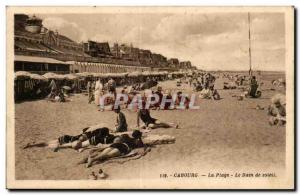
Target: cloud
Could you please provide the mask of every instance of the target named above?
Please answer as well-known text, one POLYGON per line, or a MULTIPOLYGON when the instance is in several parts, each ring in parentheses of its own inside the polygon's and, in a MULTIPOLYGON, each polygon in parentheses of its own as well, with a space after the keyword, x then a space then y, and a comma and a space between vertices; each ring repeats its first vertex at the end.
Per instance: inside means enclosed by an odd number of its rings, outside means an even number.
POLYGON ((69 38, 74 39, 72 40, 79 42, 88 40, 87 39, 87 35, 86 33, 77 23, 68 21, 63 18, 59 17, 48 17, 43 20, 43 25, 47 28, 53 30, 58 30, 59 33, 65 35, 69 36, 69 38))
POLYGON ((239 28, 239 24, 235 22, 236 18, 233 14, 224 15, 216 14, 175 14, 177 15, 168 16, 162 19, 161 21, 154 30, 152 34, 153 39, 161 40, 174 41, 179 41, 186 38, 186 36, 197 35, 207 36, 215 35, 227 32, 234 32, 239 28))
MULTIPOLYGON (((82 14, 46 16, 44 21, 44 25, 53 29, 57 29, 60 33, 68 36, 76 41, 83 41, 89 39, 101 42, 107 41, 111 44, 115 42, 133 44, 133 46, 151 50, 156 53, 160 53, 169 58, 174 57, 184 60, 190 60, 195 65, 204 69, 247 69, 249 63, 248 18, 247 13, 223 13, 195 14, 191 13, 181 14, 148 14, 144 13, 136 14, 128 14, 82 14)), ((251 32, 252 60, 254 65, 263 69, 283 69, 285 58, 285 30, 284 15, 279 13, 251 13, 251 32)))

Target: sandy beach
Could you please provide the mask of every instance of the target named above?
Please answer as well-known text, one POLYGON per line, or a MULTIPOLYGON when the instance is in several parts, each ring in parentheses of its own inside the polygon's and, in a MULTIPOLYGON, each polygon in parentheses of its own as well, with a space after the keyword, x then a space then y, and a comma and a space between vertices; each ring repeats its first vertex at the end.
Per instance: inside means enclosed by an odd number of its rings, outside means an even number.
MULTIPOLYGON (((45 100, 29 101, 15 104, 15 113, 16 179, 21 180, 85 180, 92 171, 97 171, 100 167, 109 175, 109 179, 135 179, 140 177, 152 179, 157 179, 163 173, 172 174, 176 172, 196 172, 202 174, 206 174, 210 171, 242 170, 243 171, 257 170, 271 171, 284 169, 285 165, 286 133, 285 126, 270 126, 268 122, 267 107, 270 103, 270 99, 274 94, 285 91, 278 89, 272 91, 267 89, 271 88, 271 79, 283 77, 276 75, 264 75, 261 79, 265 83, 262 88, 262 97, 258 99, 246 99, 239 101, 231 95, 242 93, 238 89, 232 90, 223 90, 223 83, 227 79, 217 79, 216 86, 222 99, 218 101, 201 99, 197 98, 196 104, 201 108, 197 110, 167 110, 151 111, 152 116, 162 121, 175 122, 180 124, 180 129, 153 129, 150 134, 171 135, 176 137, 176 142, 172 144, 159 145, 154 148, 145 156, 137 160, 132 160, 122 164, 118 163, 108 163, 98 164, 90 168, 86 168, 82 165, 75 165, 81 158, 87 155, 88 151, 79 153, 71 149, 65 149, 54 152, 47 148, 39 148, 21 149, 27 142, 52 140, 67 133, 71 135, 80 133, 82 128, 101 123, 105 123, 111 126, 115 124, 116 114, 111 111, 99 112, 95 104, 88 104, 87 96, 79 94, 70 97, 71 101, 64 103, 52 103, 45 100), (266 108, 263 110, 255 110, 256 105, 266 108)), ((166 81, 158 84, 164 89, 179 89, 190 94, 193 90, 186 84, 176 88, 176 81, 166 81)), ((136 126, 136 112, 128 110, 123 110, 130 128, 136 126)))

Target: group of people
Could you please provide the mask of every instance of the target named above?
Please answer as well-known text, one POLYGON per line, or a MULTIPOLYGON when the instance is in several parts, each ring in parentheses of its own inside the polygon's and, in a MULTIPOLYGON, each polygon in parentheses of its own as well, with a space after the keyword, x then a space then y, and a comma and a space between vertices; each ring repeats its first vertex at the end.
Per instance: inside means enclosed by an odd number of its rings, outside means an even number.
POLYGON ((133 149, 145 146, 144 145, 142 139, 142 132, 138 130, 133 131, 130 137, 128 134, 116 135, 110 133, 108 127, 100 127, 96 128, 89 127, 82 129, 82 133, 74 136, 70 135, 64 135, 48 142, 44 142, 28 144, 23 149, 34 147, 48 147, 52 148, 56 151, 61 148, 72 148, 78 150, 86 148, 90 146, 96 146, 85 159, 78 164, 87 163, 86 167, 90 167, 96 161, 105 160, 111 158, 116 157, 130 153, 133 149))
POLYGON ((278 125, 280 126, 285 124, 286 122, 286 105, 285 96, 282 94, 275 94, 271 99, 271 104, 268 108, 269 122, 270 125, 278 125))
MULTIPOLYGON (((138 130, 133 130, 130 137, 128 130, 128 126, 125 114, 121 111, 119 106, 114 111, 117 115, 114 129, 110 129, 102 124, 93 127, 88 127, 84 128, 80 134, 76 135, 65 135, 61 136, 54 140, 47 142, 31 143, 27 144, 24 148, 39 147, 48 147, 52 148, 56 151, 62 148, 72 148, 80 151, 86 148, 93 146, 97 146, 96 149, 91 152, 88 157, 84 158, 85 159, 79 163, 87 163, 86 167, 90 167, 95 161, 99 161, 128 154, 131 151, 136 148, 139 148, 144 146, 142 139, 142 131, 138 130)), ((143 108, 137 112, 137 129, 171 128, 170 127, 178 128, 178 125, 171 123, 166 123, 162 122, 157 119, 153 118, 150 114, 149 109, 143 108), (140 123, 142 120, 143 124, 140 123)))
POLYGON ((220 100, 221 99, 220 95, 214 86, 215 86, 216 77, 214 76, 210 73, 202 73, 195 76, 190 77, 189 80, 189 85, 192 86, 193 84, 194 91, 200 91, 200 97, 204 99, 220 100))
MULTIPOLYGON (((150 104, 149 109, 158 109, 167 110, 174 109, 178 106, 183 106, 188 110, 190 101, 189 97, 183 95, 182 91, 176 91, 176 98, 172 95, 170 90, 163 91, 161 86, 157 86, 158 82, 150 79, 147 83, 137 83, 130 86, 125 86, 118 92, 121 94, 117 94, 116 87, 116 83, 113 79, 109 79, 107 83, 103 84, 100 79, 96 82, 90 81, 87 82, 88 102, 89 104, 93 102, 99 107, 99 111, 111 110, 114 105, 116 101, 117 95, 127 96, 126 101, 123 101, 121 107, 124 108, 129 108, 129 105, 137 105, 138 104, 136 96, 140 96, 143 102, 147 102, 149 97, 156 95, 159 99, 155 102, 150 104), (155 90, 152 89, 156 86, 155 90)), ((152 100, 155 97, 151 97, 152 100)))
POLYGON ((108 83, 103 83, 101 79, 99 79, 96 81, 88 81, 87 84, 86 88, 88 93, 88 102, 89 104, 93 102, 98 106, 100 105, 100 96, 107 92, 112 94, 116 95, 116 82, 114 79, 110 78, 107 82, 108 83))
POLYGON ((58 102, 64 102, 66 101, 66 97, 68 96, 63 88, 59 85, 52 79, 49 86, 50 90, 50 92, 48 96, 48 100, 58 102))

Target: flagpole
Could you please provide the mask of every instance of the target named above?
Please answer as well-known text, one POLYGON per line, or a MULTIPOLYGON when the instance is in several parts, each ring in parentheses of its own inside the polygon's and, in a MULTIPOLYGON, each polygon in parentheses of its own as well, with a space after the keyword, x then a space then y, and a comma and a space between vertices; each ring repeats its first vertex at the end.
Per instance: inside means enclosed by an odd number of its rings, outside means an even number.
POLYGON ((249 31, 248 36, 249 34, 248 40, 249 38, 249 75, 252 76, 252 69, 251 54, 251 35, 250 20, 250 14, 248 11, 248 19, 249 31))

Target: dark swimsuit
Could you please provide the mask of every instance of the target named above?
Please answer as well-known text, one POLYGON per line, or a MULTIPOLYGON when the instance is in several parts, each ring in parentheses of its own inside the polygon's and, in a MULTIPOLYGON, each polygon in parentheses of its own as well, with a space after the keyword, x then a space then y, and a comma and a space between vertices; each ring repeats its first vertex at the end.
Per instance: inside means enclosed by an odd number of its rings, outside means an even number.
POLYGON ((99 136, 98 135, 103 137, 103 135, 107 135, 109 132, 109 130, 108 129, 104 127, 105 128, 99 128, 92 131, 89 131, 84 133, 87 137, 89 139, 95 136, 99 136))
POLYGON ((93 131, 89 131, 82 134, 76 135, 77 136, 64 135, 58 138, 59 143, 60 145, 73 142, 74 141, 80 140, 79 139, 82 135, 86 135, 87 139, 89 139, 93 137, 98 136, 98 135, 104 137, 101 135, 106 134, 108 134, 108 129, 106 128, 99 128, 93 131))
POLYGON ((100 143, 105 144, 109 144, 113 143, 113 141, 115 137, 114 135, 109 134, 109 135, 104 137, 100 134, 97 135, 90 138, 89 139, 89 143, 92 145, 98 145, 100 143))
POLYGON ((78 140, 80 138, 81 134, 76 136, 64 135, 58 138, 59 144, 62 145, 63 144, 72 142, 78 140))
POLYGON ((122 155, 125 155, 131 152, 131 150, 136 148, 143 147, 143 142, 141 142, 132 138, 127 141, 122 143, 114 143, 111 145, 110 146, 111 148, 115 148, 119 150, 122 155))
POLYGON ((131 150, 127 144, 125 143, 114 143, 110 145, 111 148, 115 148, 119 150, 121 154, 126 155, 124 154, 128 154, 131 150))
POLYGON ((149 124, 153 124, 155 123, 157 119, 152 118, 150 115, 149 110, 146 110, 146 113, 143 113, 140 109, 139 114, 139 116, 141 119, 146 125, 147 127, 149 124))

